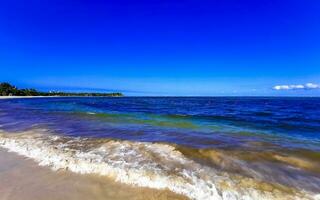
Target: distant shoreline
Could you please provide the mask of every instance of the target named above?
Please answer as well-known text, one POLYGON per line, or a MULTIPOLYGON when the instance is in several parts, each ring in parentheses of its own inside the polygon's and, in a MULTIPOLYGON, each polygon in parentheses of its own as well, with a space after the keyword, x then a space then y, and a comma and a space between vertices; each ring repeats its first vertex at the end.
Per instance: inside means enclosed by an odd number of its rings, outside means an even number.
MULTIPOLYGON (((124 97, 131 98, 320 98, 320 97, 314 96, 126 96, 124 97)), ((80 98, 86 98, 90 97, 101 98, 120 98, 125 96, 0 96, 0 100, 3 99, 24 99, 31 98, 73 98, 71 97, 80 98)))
POLYGON ((0 99, 13 99, 28 98, 38 98, 53 97, 58 97, 56 96, 0 96, 0 99))
POLYGON ((15 86, 10 84, 11 83, 2 82, 4 83, 0 83, 0 95, 2 96, 9 97, 14 96, 14 99, 17 95, 17 98, 25 97, 27 98, 36 96, 37 97, 63 97, 67 96, 78 97, 106 97, 122 97, 123 95, 122 93, 118 92, 105 93, 89 92, 70 92, 54 91, 44 92, 38 91, 35 89, 20 89, 15 86))
POLYGON ((120 97, 118 96, 0 96, 0 99, 16 99, 31 98, 70 98, 75 97, 79 98, 94 97, 100 98, 105 97, 105 98, 120 97))

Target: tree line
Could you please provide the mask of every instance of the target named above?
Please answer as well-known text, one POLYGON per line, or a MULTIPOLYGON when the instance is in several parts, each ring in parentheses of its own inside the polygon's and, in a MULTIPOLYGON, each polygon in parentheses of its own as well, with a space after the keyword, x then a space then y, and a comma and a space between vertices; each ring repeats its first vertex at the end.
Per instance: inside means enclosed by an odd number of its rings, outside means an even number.
POLYGON ((99 96, 116 97, 120 97, 124 95, 121 93, 115 92, 117 93, 85 93, 87 92, 81 93, 61 92, 51 91, 53 92, 42 92, 38 91, 35 89, 18 89, 17 87, 5 82, 4 82, 0 84, 0 96, 99 96))

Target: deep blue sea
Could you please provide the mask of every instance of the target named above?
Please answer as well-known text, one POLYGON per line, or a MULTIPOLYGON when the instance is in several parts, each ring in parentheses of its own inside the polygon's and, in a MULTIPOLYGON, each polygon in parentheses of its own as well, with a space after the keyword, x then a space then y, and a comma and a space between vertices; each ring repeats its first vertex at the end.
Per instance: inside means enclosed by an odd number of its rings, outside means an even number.
POLYGON ((267 142, 288 148, 302 148, 320 151, 320 98, 277 98, 237 97, 170 97, 166 98, 156 97, 94 98, 50 98, 18 99, 2 100, 0 104, 0 123, 3 129, 10 131, 24 130, 33 127, 46 127, 60 134, 65 134, 71 136, 106 137, 132 140, 175 143, 200 148, 204 148, 216 146, 224 148, 242 146, 244 142, 252 141, 267 142))
POLYGON ((67 98, 46 98, 12 99, 0 100, 0 128, 5 131, 11 133, 26 131, 32 129, 47 129, 54 134, 73 138, 106 139, 111 139, 123 141, 159 143, 172 145, 184 155, 202 165, 227 172, 290 187, 316 192, 320 192, 320 98, 270 97, 127 97, 119 98, 69 97, 67 98), (222 158, 218 159, 207 152, 211 150, 227 156, 231 156, 236 161, 229 165, 222 158))

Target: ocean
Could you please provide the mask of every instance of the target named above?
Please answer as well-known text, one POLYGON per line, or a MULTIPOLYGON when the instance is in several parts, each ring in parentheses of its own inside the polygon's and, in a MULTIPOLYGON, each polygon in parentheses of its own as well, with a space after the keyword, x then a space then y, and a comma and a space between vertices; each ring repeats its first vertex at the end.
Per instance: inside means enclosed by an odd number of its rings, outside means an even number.
POLYGON ((166 189, 195 200, 214 199, 320 199, 320 98, 276 97, 124 97, 120 98, 84 97, 52 98, 7 99, 0 100, 0 147, 32 159, 42 166, 48 166, 54 170, 66 170, 81 174, 95 174, 108 177, 117 182, 138 187, 147 187, 157 189, 166 189))

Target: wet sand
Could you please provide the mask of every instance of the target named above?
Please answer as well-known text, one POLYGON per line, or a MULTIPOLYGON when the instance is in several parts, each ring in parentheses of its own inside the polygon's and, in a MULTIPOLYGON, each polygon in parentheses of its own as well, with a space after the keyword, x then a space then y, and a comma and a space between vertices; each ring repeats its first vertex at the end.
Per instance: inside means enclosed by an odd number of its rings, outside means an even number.
POLYGON ((156 190, 129 186, 117 183, 104 177, 92 175, 81 175, 65 171, 53 171, 46 167, 40 167, 34 161, 25 158, 14 153, 8 152, 0 148, 0 200, 66 200, 98 200, 102 199, 107 200, 123 200, 127 199, 140 200, 182 200, 186 198, 166 190, 156 190))

